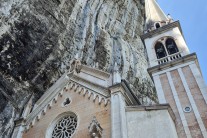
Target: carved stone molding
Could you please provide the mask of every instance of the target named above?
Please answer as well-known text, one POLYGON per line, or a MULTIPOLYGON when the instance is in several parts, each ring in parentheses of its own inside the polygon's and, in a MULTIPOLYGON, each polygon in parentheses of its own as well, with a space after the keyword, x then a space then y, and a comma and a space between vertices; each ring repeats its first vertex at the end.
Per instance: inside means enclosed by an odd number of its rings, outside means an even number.
POLYGON ((99 122, 97 120, 95 116, 94 116, 91 123, 90 124, 88 128, 89 130, 90 136, 91 134, 91 138, 102 138, 102 131, 103 131, 102 127, 101 127, 99 122))
POLYGON ((88 98, 89 100, 93 100, 94 103, 98 97, 98 103, 100 106, 103 102, 104 106, 106 106, 110 103, 110 99, 109 99, 102 95, 98 94, 97 93, 82 86, 75 82, 71 81, 69 81, 67 85, 54 96, 50 101, 50 102, 43 104, 42 109, 40 108, 35 109, 25 120, 25 130, 28 131, 28 129, 34 126, 36 122, 38 122, 42 117, 43 116, 47 113, 47 111, 52 109, 53 105, 57 103, 58 98, 60 98, 62 97, 64 92, 69 92, 69 91, 73 92, 78 93, 78 94, 88 98))

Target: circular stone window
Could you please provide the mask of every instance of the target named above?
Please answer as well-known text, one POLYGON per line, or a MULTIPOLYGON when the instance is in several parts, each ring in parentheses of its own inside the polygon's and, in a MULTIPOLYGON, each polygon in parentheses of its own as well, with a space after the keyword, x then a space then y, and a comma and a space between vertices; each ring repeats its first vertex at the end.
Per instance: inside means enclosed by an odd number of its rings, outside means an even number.
POLYGON ((52 134, 52 138, 71 138, 71 137, 73 134, 77 126, 77 117, 70 115, 64 117, 59 121, 58 121, 53 130, 52 134))
POLYGON ((191 107, 188 106, 184 108, 184 112, 188 113, 191 112, 191 107))

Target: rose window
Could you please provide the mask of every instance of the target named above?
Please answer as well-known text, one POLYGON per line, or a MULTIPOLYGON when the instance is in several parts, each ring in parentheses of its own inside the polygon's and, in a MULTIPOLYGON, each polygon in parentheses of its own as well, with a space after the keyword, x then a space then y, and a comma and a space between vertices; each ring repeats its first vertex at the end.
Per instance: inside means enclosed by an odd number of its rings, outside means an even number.
POLYGON ((77 126, 77 118, 73 116, 67 116, 63 118, 56 124, 56 125, 54 129, 52 134, 52 138, 71 138, 71 137, 73 134, 77 126))

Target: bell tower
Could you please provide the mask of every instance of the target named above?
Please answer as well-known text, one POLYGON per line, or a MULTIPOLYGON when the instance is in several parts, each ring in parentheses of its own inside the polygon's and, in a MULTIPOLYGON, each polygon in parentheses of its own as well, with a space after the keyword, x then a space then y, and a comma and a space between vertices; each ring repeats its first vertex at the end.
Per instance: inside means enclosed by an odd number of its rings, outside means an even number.
POLYGON ((195 53, 190 53, 186 44, 179 21, 175 21, 168 15, 166 16, 159 6, 155 0, 145 0, 145 10, 146 17, 145 30, 142 39, 146 47, 149 63, 150 69, 149 67, 148 71, 154 82, 156 89, 159 102, 161 104, 169 103, 176 117, 175 122, 176 127, 178 135, 181 138, 188 137, 186 138, 202 137, 207 138, 207 89, 199 65, 197 57, 195 53))

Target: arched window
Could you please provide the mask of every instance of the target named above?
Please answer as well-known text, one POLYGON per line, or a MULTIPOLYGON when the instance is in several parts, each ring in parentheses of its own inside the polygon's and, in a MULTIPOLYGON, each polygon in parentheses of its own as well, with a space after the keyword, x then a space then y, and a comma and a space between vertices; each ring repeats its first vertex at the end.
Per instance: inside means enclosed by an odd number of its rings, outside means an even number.
POLYGON ((56 117, 49 126, 49 128, 47 129, 46 136, 44 137, 49 138, 71 138, 74 134, 77 126, 78 120, 76 114, 75 114, 71 112, 65 112, 61 114, 56 117))
POLYGON ((167 56, 165 49, 162 43, 158 42, 155 46, 155 51, 158 59, 160 59, 167 56))
POLYGON ((174 40, 170 38, 169 37, 166 41, 166 47, 169 55, 174 54, 178 52, 179 52, 179 51, 176 44, 174 40))
POLYGON ((52 134, 52 138, 71 138, 77 126, 77 118, 74 116, 69 115, 67 116, 66 116, 62 118, 57 123, 54 129, 53 130, 52 134))
POLYGON ((155 23, 155 27, 156 29, 161 27, 160 23, 156 22, 158 23, 155 23))

